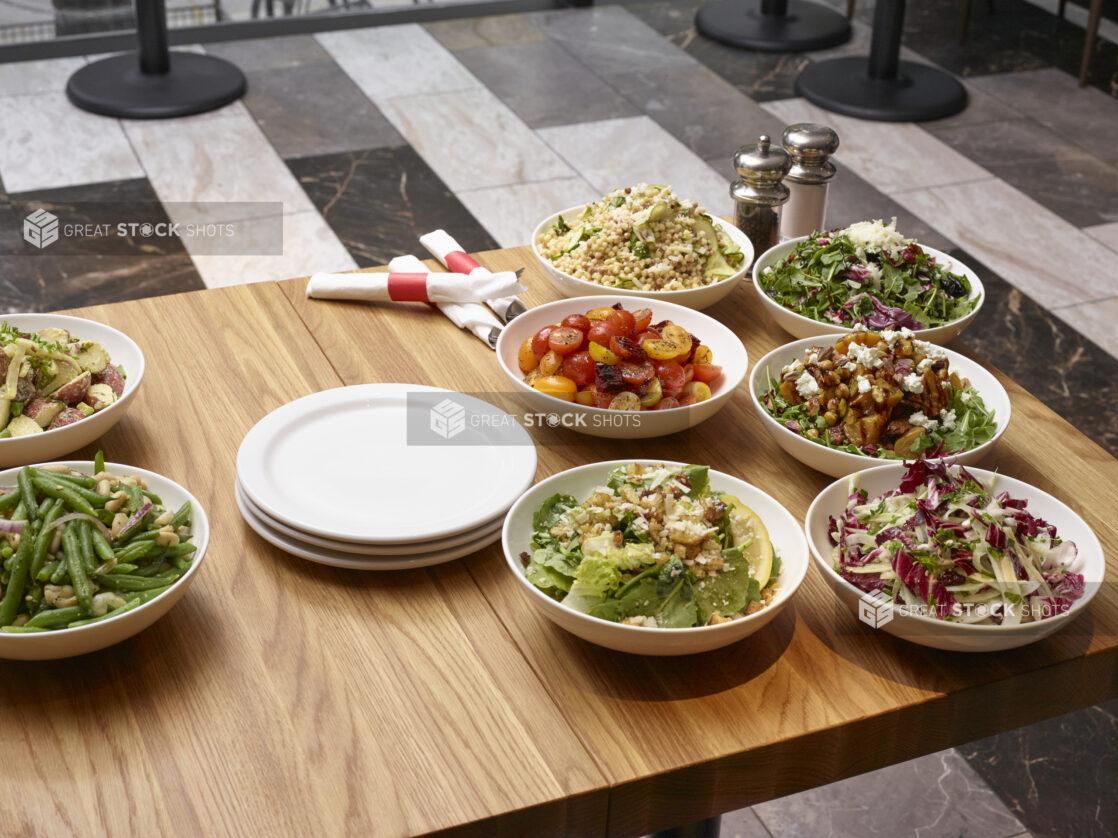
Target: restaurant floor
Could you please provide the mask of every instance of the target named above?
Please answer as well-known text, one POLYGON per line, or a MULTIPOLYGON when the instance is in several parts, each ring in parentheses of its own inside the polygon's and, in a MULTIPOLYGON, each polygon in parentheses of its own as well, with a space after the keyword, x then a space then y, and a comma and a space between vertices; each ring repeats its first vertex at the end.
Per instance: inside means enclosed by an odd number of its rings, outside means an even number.
MULTIPOLYGON (((159 122, 121 122, 76 111, 63 94, 66 79, 87 57, 0 65, 0 312, 52 309, 384 263, 398 253, 418 250, 417 235, 444 226, 470 250, 526 244, 535 223, 551 211, 591 199, 620 184, 664 180, 720 215, 732 211, 726 190, 735 148, 808 118, 835 126, 842 139, 827 223, 896 216, 902 232, 959 257, 981 274, 988 296, 980 327, 967 331, 966 341, 1114 455, 1118 455, 1118 427, 1108 406, 1118 402, 1118 51, 1110 3, 1088 88, 1075 85, 1084 30, 1024 0, 975 3, 966 46, 957 44, 957 7, 925 0, 909 2, 905 57, 935 63, 963 77, 972 99, 960 116, 921 125, 868 123, 824 113, 794 95, 794 77, 808 61, 867 50, 873 2, 859 2, 853 41, 832 51, 804 55, 745 53, 702 39, 691 24, 699 0, 658 1, 206 45, 202 50, 234 60, 250 79, 246 99, 211 115, 159 122), (152 222, 174 220, 177 202, 283 202, 260 224, 283 223, 285 251, 273 256, 191 255, 176 239, 148 239, 76 253, 27 252, 19 238, 27 203, 66 211, 71 219, 105 204, 152 222)), ((725 816, 723 835, 760 836, 1114 836, 1118 763, 1118 701, 725 816)))

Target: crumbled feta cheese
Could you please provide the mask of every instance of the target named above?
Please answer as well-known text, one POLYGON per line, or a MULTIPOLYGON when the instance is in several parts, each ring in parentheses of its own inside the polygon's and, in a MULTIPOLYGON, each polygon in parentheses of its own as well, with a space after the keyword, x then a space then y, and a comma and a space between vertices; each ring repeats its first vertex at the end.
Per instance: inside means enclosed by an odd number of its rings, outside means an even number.
POLYGON ((891 329, 886 329, 881 332, 882 339, 891 346, 898 337, 898 333, 891 329))
POLYGON ((805 371, 796 381, 796 389, 800 396, 806 400, 819 393, 821 388, 811 374, 805 371))
POLYGON ((871 382, 866 376, 858 376, 856 379, 857 391, 861 394, 869 392, 871 389, 871 382))
POLYGON ((911 425, 925 428, 926 431, 930 432, 935 431, 939 424, 938 420, 928 418, 921 411, 917 411, 910 416, 908 420, 911 425))
POLYGON ((910 373, 902 379, 902 388, 909 393, 922 394, 924 391, 923 376, 916 373, 910 373))
POLYGON ((782 370, 782 379, 789 379, 800 376, 798 375, 804 371, 804 364, 798 359, 783 367, 782 370))
POLYGON ((906 238, 896 231, 896 220, 895 218, 887 225, 881 220, 857 222, 840 231, 838 235, 846 235, 853 245, 858 256, 863 259, 867 251, 885 252, 892 256, 899 253, 915 240, 906 238))
POLYGON ((928 358, 935 360, 946 359, 946 352, 940 347, 927 341, 914 341, 914 347, 928 358))
POLYGON ((950 430, 956 426, 956 413, 954 410, 944 409, 940 414, 939 419, 944 430, 950 430))
POLYGON ((916 370, 921 373, 935 362, 931 359, 926 357, 917 364, 916 370))
POLYGON ((972 397, 972 393, 968 391, 964 390, 959 395, 960 400, 964 403, 966 403, 970 401, 972 397))
POLYGON ((852 360, 868 369, 882 366, 882 361, 876 347, 870 346, 868 347, 858 343, 851 343, 848 348, 848 352, 852 360))
POLYGON ((807 359, 807 364, 817 364, 819 360, 819 356, 818 353, 812 352, 807 359))

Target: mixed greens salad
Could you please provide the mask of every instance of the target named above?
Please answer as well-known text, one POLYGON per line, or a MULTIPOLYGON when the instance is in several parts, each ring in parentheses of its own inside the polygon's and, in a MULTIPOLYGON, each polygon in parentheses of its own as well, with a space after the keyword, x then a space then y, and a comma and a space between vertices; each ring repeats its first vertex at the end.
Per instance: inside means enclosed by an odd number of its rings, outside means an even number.
POLYGON ((545 593, 573 609, 604 620, 646 627, 677 628, 719 624, 751 614, 770 603, 782 566, 759 517, 735 497, 710 488, 707 466, 675 466, 628 464, 611 469, 607 483, 596 488, 584 502, 563 493, 550 496, 534 514, 531 550, 520 554, 527 578, 545 593))
POLYGON ((1026 500, 1011 498, 1007 492, 995 493, 993 479, 985 486, 961 466, 922 459, 910 463, 898 488, 873 498, 853 487, 843 517, 830 519, 829 532, 833 545, 834 570, 858 588, 914 609, 916 613, 952 622, 1009 626, 1032 622, 1064 613, 1084 594, 1084 575, 1069 570, 1077 555, 1075 543, 1061 540, 1054 526, 1028 512, 1026 500))
POLYGON ((952 369, 946 353, 936 345, 915 339, 911 330, 869 332, 860 326, 828 347, 811 346, 803 356, 782 368, 779 379, 769 373, 769 388, 759 399, 767 412, 788 429, 812 441, 848 453, 888 459, 911 459, 925 451, 936 456, 970 450, 992 440, 999 427, 975 388, 952 369))
POLYGON ((762 291, 784 307, 816 321, 850 327, 859 324, 875 329, 907 327, 914 330, 938 327, 967 315, 978 305, 978 298, 970 299, 972 286, 966 275, 948 273, 912 239, 905 238, 895 230, 896 218, 889 225, 881 221, 859 222, 841 230, 813 233, 796 246, 783 263, 765 268, 759 277, 762 291))

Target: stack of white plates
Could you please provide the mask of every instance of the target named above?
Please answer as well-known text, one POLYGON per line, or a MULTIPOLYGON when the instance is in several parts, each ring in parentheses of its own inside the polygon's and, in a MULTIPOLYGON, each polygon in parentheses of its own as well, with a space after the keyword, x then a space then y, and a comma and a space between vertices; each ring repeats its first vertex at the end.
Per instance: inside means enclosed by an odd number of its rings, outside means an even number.
POLYGON ((264 539, 292 555, 331 566, 372 570, 404 569, 438 564, 468 555, 498 540, 506 511, 533 482, 537 460, 531 437, 514 418, 480 399, 432 387, 387 383, 351 386, 320 392, 294 401, 268 414, 248 432, 238 452, 236 501, 246 523, 264 539))

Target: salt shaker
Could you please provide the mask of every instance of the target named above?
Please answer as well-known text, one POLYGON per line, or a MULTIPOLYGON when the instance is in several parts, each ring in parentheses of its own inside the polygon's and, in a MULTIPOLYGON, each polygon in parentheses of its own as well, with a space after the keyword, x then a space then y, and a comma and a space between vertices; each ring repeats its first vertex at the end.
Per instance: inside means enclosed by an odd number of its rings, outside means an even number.
POLYGON ((735 202, 734 224, 751 240, 756 258, 780 241, 781 207, 789 198, 789 190, 781 181, 791 168, 792 160, 782 148, 773 148, 768 135, 761 135, 757 144, 742 147, 735 153, 733 161, 740 178, 731 184, 730 193, 735 202))
POLYGON ((829 159, 839 147, 839 137, 831 127, 812 123, 797 123, 787 127, 783 133, 781 144, 793 161, 786 177, 790 196, 781 221, 781 239, 788 239, 823 231, 829 183, 837 171, 829 159))

